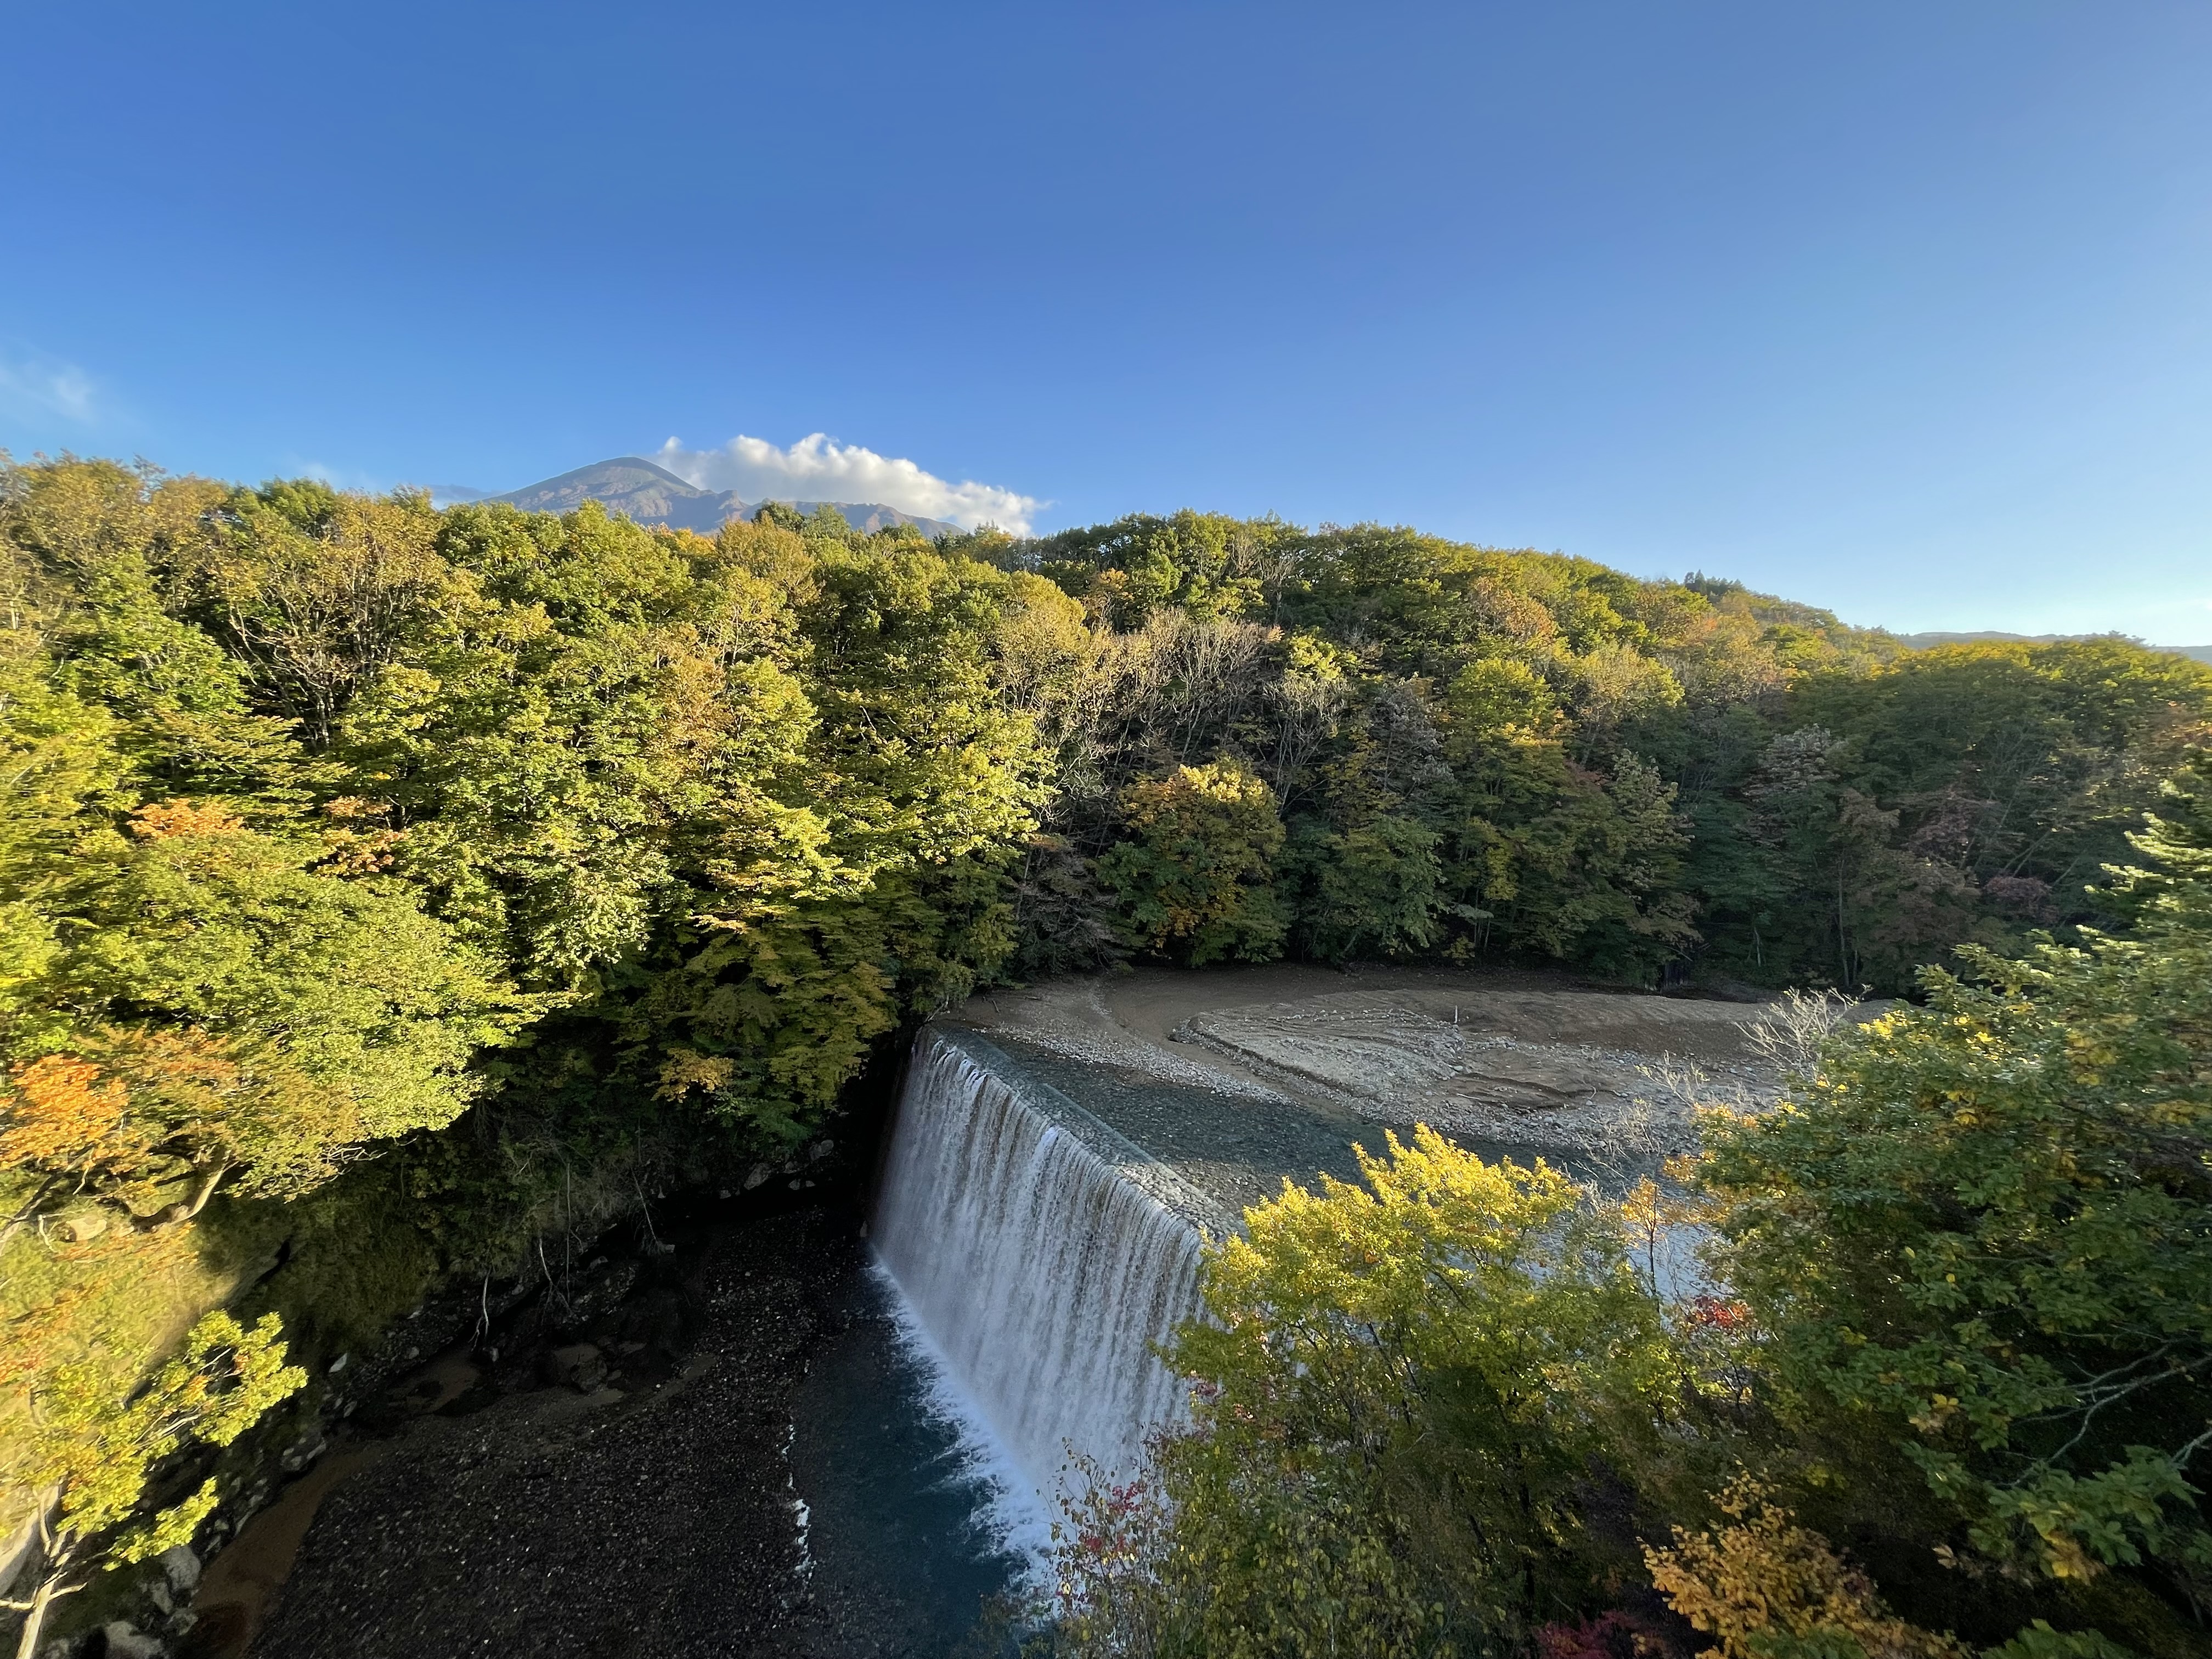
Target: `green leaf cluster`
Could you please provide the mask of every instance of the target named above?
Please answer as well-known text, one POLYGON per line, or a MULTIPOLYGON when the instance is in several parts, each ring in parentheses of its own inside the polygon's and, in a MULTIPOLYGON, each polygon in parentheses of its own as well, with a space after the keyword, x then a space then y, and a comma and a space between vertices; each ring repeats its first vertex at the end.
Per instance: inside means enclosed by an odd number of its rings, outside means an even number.
POLYGON ((1444 1654, 1510 1650, 1587 1596, 1585 1495, 1592 1458, 1671 1418, 1682 1376, 1658 1307, 1632 1269, 1619 1219, 1559 1170, 1483 1161, 1423 1128, 1380 1158, 1362 1155, 1363 1183, 1294 1187, 1246 1213, 1249 1231, 1210 1249, 1202 1279, 1208 1319, 1183 1328, 1170 1358, 1194 1383, 1194 1425, 1159 1443, 1156 1478, 1172 1520, 1145 1533, 1146 1602, 1125 1593, 1102 1619, 1098 1539, 1116 1540, 1115 1516, 1086 1516, 1067 1552, 1067 1609, 1079 1651, 1113 1651, 1111 1632, 1139 1616, 1159 1655, 1444 1654))
POLYGON ((148 1489, 180 1451, 193 1443, 227 1447, 307 1381, 303 1370, 286 1364, 280 1322, 270 1315, 249 1329, 218 1311, 195 1323, 178 1355, 156 1369, 141 1388, 121 1398, 102 1368, 83 1363, 59 1367, 36 1393, 37 1425, 27 1476, 38 1498, 36 1581, 27 1599, 9 1604, 27 1614, 19 1651, 35 1652, 41 1626, 53 1601, 83 1587, 82 1571, 95 1548, 105 1568, 143 1561, 190 1541, 219 1498, 212 1476, 148 1516, 142 1513, 148 1489))
POLYGON ((1726 1205, 1724 1261, 1759 1325, 1779 1412, 1861 1419, 1895 1443, 1984 1554, 2063 1578, 2087 1581, 2109 1567, 2150 1565, 2197 1594, 2212 1566, 2212 1542, 2192 1474, 2212 1435, 2212 924, 2198 768, 2179 778, 2172 798, 2185 810, 2137 840, 2160 868, 2121 876, 2143 898, 2135 930, 2006 958, 1969 948, 1973 979, 1924 970, 1925 1006, 1903 1007, 1837 1045, 1783 1110, 1763 1119, 1716 1122, 1705 1182, 1726 1205))

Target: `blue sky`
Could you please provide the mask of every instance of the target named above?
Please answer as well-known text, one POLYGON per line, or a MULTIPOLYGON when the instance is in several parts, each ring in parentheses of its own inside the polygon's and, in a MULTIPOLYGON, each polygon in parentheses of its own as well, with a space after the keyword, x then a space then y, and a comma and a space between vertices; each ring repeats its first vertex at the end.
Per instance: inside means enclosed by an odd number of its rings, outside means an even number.
POLYGON ((1564 549, 1648 575, 1701 567, 1896 629, 2119 629, 2193 645, 2212 629, 2212 4, 2138 0, 1680 4, 721 6, 108 4, 12 9, 0 148, 0 447, 126 455, 235 478, 315 469, 344 483, 514 486, 600 458, 659 450, 722 488, 761 476, 721 447, 745 434, 769 469, 807 465, 1049 527, 1184 504, 1312 522, 1384 519, 1495 544, 1564 549))

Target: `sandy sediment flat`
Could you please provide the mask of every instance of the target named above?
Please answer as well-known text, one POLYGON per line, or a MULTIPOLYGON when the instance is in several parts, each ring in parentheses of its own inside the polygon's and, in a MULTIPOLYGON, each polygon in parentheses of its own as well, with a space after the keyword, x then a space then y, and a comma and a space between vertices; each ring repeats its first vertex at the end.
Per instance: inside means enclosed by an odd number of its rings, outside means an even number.
POLYGON ((1643 994, 1582 986, 1565 975, 1378 968, 1354 973, 1281 964, 1198 972, 1153 969, 979 994, 949 1015, 1056 1073, 1054 1079, 1133 1138, 1220 1195, 1244 1204, 1285 1176, 1351 1172, 1350 1141, 1377 1146, 1383 1129, 1423 1124, 1483 1147, 1642 1163, 1694 1145, 1693 1105, 1710 1100, 1755 1108, 1773 1099, 1782 1079, 1748 1029, 1771 1016, 1764 1005, 1643 994))

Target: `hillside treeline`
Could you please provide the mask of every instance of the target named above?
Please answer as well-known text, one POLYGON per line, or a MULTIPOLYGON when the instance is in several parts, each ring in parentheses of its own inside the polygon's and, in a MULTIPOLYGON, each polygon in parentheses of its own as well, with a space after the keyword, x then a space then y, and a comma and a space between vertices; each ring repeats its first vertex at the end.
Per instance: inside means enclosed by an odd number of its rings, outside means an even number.
POLYGON ((0 470, 0 1251, 10 1422, 34 1422, 40 1380, 82 1359, 122 1389, 176 1334, 173 1318, 117 1311, 156 1282, 191 1301, 185 1246, 241 1262, 281 1232, 294 1307, 329 1322, 409 1306, 427 1276, 509 1249, 520 1217, 613 1169, 635 1189, 708 1157, 778 1155, 821 1121, 882 1036, 979 983, 1147 960, 1546 962, 1625 983, 1815 983, 1894 992, 1962 941, 1999 948, 2117 919, 2123 902, 2091 891, 2212 709, 2212 669, 2116 641, 1901 651, 1892 639, 1715 579, 1643 582, 1580 559, 1470 547, 1380 526, 1320 530, 1184 513, 1018 542, 989 532, 936 543, 774 508, 708 538, 582 511, 563 518, 277 482, 257 489, 68 459, 0 470), (366 1238, 413 1240, 370 1273, 366 1238))
POLYGON ((2116 640, 1903 652, 1893 639, 1718 579, 1642 582, 1583 559, 1474 548, 1379 526, 1319 532, 1185 513, 978 550, 1012 568, 1036 570, 1084 603, 1097 657, 1078 707, 1052 715, 1060 781, 1044 823, 1080 860, 1031 853, 1031 881, 1068 891, 1082 870, 1103 877, 1124 936, 1198 960, 1227 954, 1552 959, 1632 981, 1717 976, 1895 993, 1958 942, 2004 943, 2104 915, 2089 889, 2212 709, 2212 678, 2201 665, 2116 640), (1207 869, 1251 871, 1197 924, 1176 844, 1216 852, 1207 869))

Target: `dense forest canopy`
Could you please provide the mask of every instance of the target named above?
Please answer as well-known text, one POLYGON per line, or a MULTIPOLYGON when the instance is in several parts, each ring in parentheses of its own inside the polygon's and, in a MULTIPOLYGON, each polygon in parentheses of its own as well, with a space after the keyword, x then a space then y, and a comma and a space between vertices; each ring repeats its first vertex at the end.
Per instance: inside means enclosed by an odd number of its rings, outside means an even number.
MULTIPOLYGON (((1564 1391, 1481 1444, 1534 1459, 1517 1490, 1446 1462, 1416 1480, 1382 1446, 1324 1518, 1249 1485, 1278 1443, 1219 1436, 1179 1468, 1193 1516, 1252 1516, 1351 1553, 1307 1564, 1325 1579, 1448 1510, 1493 1540, 1455 1565, 1401 1562, 1359 1591, 1413 1652, 1451 1619, 1519 1633, 1593 1596, 1591 1569, 1506 1515, 1568 1516, 1590 1457, 1658 1458, 1623 1422, 1729 1419, 1749 1366, 1780 1379, 1760 1420, 1848 1444, 1854 1424, 1939 1423, 1931 1447, 1882 1465, 1934 1483, 1930 1528, 2022 1573, 2163 1562, 2196 1594, 2203 1537, 2170 1435, 2138 1459, 2112 1436, 2165 1407, 2081 1405, 2082 1366, 2146 1364, 2134 1334, 2201 1302, 2199 1119, 2153 1115, 2116 1140, 2110 1078, 2177 1076, 2202 1041, 2161 1026, 2203 951, 2145 966, 2104 936, 2151 917, 2166 940, 2202 935, 2200 836, 2161 832, 2158 869, 2114 883, 2161 791, 2212 734, 2212 667, 2117 640, 1964 644, 1925 651, 1714 577, 1642 581, 1576 557, 1472 546, 1380 525, 1317 529, 1185 512, 1019 540, 988 530, 936 541, 774 507, 707 537, 581 510, 561 517, 281 481, 254 489, 69 459, 0 468, 0 1290, 4 1473, 51 1481, 98 1464, 148 1367, 199 1309, 130 1310, 185 1272, 180 1235, 200 1229, 241 1261, 283 1221, 285 1270, 254 1294, 327 1332, 367 1329, 458 1264, 489 1264, 577 1178, 782 1153, 820 1124, 885 1036, 981 983, 1154 961, 1548 963, 1628 986, 1826 986, 1933 1000, 1804 1085, 1841 1103, 1720 1134, 1703 1184, 1764 1350, 1714 1358, 1729 1319, 1686 1332, 1623 1274, 1616 1219, 1591 1221, 1556 1176, 1471 1172, 1436 1146, 1370 1172, 1391 1227, 1434 1227, 1443 1194, 1494 1246, 1486 1292, 1525 1299, 1550 1358, 1420 1308, 1398 1311, 1486 1389, 1547 1365, 1564 1391), (2018 1312, 2081 1263, 2044 1236, 2087 1203, 2084 1181, 2126 1195, 2111 1248, 2144 1258, 2140 1283, 2039 1324, 2018 1312), (2014 1101, 1987 1045, 2060 1067, 2075 1015, 2149 995, 2072 1094, 2014 1101), (1965 1245, 1952 1196, 1921 1191, 1869 1220, 1856 1202, 2058 1146, 1965 1245), (1926 1309, 1972 1295, 2009 1334, 1960 1340, 1926 1309), (1910 1362, 1894 1374, 1851 1356, 1875 1305, 1910 1362), (1943 1130, 1930 1103, 1979 1091, 1992 1103, 1979 1139, 1943 1130), (1980 1250, 2015 1264, 1936 1290, 1912 1275, 1980 1250), (1839 1249, 1869 1274, 1802 1293, 1839 1249), (1929 971, 1961 948, 1990 990, 1929 971), (2094 1417, 2055 1462, 2050 1422, 2094 1417)), ((1199 1342, 1188 1358, 1224 1393, 1282 1391, 1267 1351, 1199 1342)), ((1229 1257, 1215 1293, 1257 1318, 1317 1289, 1273 1284, 1268 1259, 1229 1257)), ((191 1350, 208 1366, 289 1376, 267 1322, 191 1350)), ((1340 1194, 1254 1225, 1260 1243, 1329 1231, 1340 1194)), ((1233 1617, 1287 1619, 1276 1574, 1233 1617)), ((1753 1494, 1736 1507, 1770 1546, 1785 1524, 1753 1494)), ((1773 1453, 1772 1479, 1820 1486, 1804 1456, 1773 1453)), ((1651 1480, 1719 1490, 1718 1465, 1651 1480)), ((1458 1272, 1427 1237, 1400 1257, 1458 1272)), ((1203 1548, 1258 1547, 1232 1525, 1203 1548)))
POLYGON ((2212 711, 2212 668, 2117 641, 1959 646, 1923 653, 1723 580, 1638 581, 1582 559, 1468 546, 1381 526, 1320 530, 1184 512, 1019 542, 988 531, 932 543, 776 508, 708 538, 605 517, 341 494, 308 480, 249 489, 69 460, 9 470, 0 485, 6 753, 4 1027, 15 1103, 0 1149, 46 1184, 194 1205, 217 1180, 275 1194, 311 1186, 360 1146, 437 1125, 515 1079, 581 1112, 645 1097, 785 1136, 819 1116, 884 1032, 988 977, 1092 969, 1127 958, 1551 960, 1632 984, 1708 977, 1895 992, 1954 947, 2112 919, 2093 884, 2212 711))

